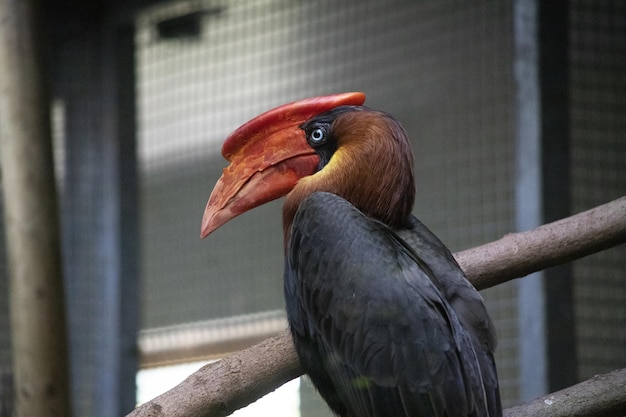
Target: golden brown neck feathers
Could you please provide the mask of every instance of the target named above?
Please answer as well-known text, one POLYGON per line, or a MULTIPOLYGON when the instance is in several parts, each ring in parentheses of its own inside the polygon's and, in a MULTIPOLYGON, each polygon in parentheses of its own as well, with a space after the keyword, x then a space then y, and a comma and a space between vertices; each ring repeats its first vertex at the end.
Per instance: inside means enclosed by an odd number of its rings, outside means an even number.
POLYGON ((399 228, 406 225, 413 206, 415 191, 413 171, 413 158, 406 132, 396 120, 384 113, 368 110, 348 112, 341 115, 332 123, 332 136, 337 138, 337 149, 326 166, 315 174, 301 179, 287 197, 283 210, 283 222, 287 239, 296 210, 305 197, 317 191, 326 191, 342 197, 347 200, 369 217, 379 220, 393 228, 399 228))

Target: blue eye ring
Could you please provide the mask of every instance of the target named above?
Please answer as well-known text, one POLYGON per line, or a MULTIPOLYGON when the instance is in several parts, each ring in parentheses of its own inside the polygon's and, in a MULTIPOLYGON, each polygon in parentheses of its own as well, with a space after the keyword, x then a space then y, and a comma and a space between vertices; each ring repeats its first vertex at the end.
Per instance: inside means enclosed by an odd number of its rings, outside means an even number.
POLYGON ((320 143, 324 141, 325 139, 325 132, 323 128, 319 127, 311 131, 310 136, 311 141, 315 143, 320 143))

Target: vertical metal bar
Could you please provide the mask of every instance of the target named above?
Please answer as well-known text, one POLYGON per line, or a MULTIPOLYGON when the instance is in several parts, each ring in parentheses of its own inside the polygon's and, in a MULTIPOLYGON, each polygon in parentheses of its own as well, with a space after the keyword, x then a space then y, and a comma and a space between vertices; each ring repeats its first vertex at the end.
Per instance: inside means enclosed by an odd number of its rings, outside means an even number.
MULTIPOLYGON (((533 0, 514 0, 515 80, 517 89, 516 152, 516 226, 518 230, 526 230, 567 215, 569 211, 569 168, 568 137, 569 133, 567 91, 568 85, 567 70, 567 1, 542 2, 533 0)), ((576 362, 573 317, 573 304, 571 276, 568 265, 543 271, 519 281, 520 375, 520 400, 525 401, 574 383, 576 362)))
POLYGON ((64 249, 70 317, 70 332, 74 403, 75 414, 105 417, 126 414, 135 407, 135 376, 137 368, 136 336, 138 323, 138 231, 135 138, 134 32, 132 21, 121 23, 108 18, 114 13, 97 5, 64 17, 64 21, 53 25, 58 41, 54 50, 57 93, 66 110, 65 142, 66 152, 63 204, 64 249))
POLYGON ((139 359, 138 344, 138 335, 140 316, 140 283, 139 260, 140 253, 139 224, 139 194, 137 152, 136 105, 135 30, 134 21, 118 26, 117 56, 126 63, 118 66, 118 135, 120 143, 120 170, 122 177, 120 188, 121 201, 120 210, 120 224, 122 235, 120 244, 121 260, 121 297, 119 330, 120 328, 120 342, 118 347, 120 354, 120 410, 127 414, 136 406, 136 377, 139 359))
MULTIPOLYGON (((570 139, 569 104, 569 25, 568 0, 555 0, 539 2, 540 81, 542 122, 541 132, 543 179, 542 195, 543 211, 543 222, 550 222, 570 215, 570 166, 569 153, 570 139)), ((573 279, 570 263, 545 270, 546 314, 548 373, 548 390, 552 392, 577 383, 576 373, 577 365, 573 298, 573 279)))
POLYGON ((106 346, 103 359, 107 370, 100 382, 101 400, 97 407, 100 416, 125 415, 134 408, 136 399, 135 390, 135 379, 138 361, 137 338, 139 311, 138 278, 138 214, 137 210, 138 192, 136 166, 135 129, 134 26, 130 23, 119 24, 113 21, 105 30, 104 49, 104 135, 103 152, 104 164, 108 169, 103 182, 105 235, 103 249, 108 265, 103 296, 102 330, 106 336, 103 340, 106 346))
MULTIPOLYGON (((102 111, 99 101, 101 87, 99 83, 97 36, 94 31, 85 31, 60 44, 55 42, 53 50, 55 81, 54 87, 57 100, 63 103, 65 113, 62 139, 65 150, 64 173, 61 190, 63 258, 66 286, 69 334, 70 361, 74 414, 79 415, 95 415, 92 411, 93 398, 97 395, 94 385, 101 370, 97 360, 99 356, 99 327, 97 322, 101 309, 101 289, 105 267, 102 262, 98 247, 102 233, 100 220, 102 208, 100 188, 101 176, 101 124, 98 116, 102 111)), ((54 28, 71 27, 72 21, 62 21, 54 28)))
MULTIPOLYGON (((536 0, 514 0, 514 37, 515 43, 514 72, 517 91, 516 98, 517 115, 516 126, 516 230, 528 230, 543 223, 542 209, 541 120, 541 103, 539 73, 538 7, 536 0)), ((546 393, 548 385, 546 344, 544 282, 544 272, 539 272, 518 281, 518 317, 520 340, 519 352, 520 376, 520 400, 526 401, 546 393)))

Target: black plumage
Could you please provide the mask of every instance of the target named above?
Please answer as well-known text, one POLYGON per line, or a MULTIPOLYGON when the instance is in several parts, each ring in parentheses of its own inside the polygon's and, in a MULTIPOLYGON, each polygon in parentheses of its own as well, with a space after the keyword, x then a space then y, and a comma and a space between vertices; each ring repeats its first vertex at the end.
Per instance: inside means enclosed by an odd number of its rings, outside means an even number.
MULTIPOLYGON (((436 236, 411 215, 402 223, 406 226, 395 229, 378 220, 367 216, 350 202, 333 193, 314 191, 300 201, 288 237, 286 252, 284 289, 289 323, 302 366, 333 411, 341 417, 406 416, 439 417, 502 416, 493 353, 496 344, 494 330, 480 295, 466 279, 452 255, 436 236)), ((322 171, 339 145, 332 132, 333 115, 340 116, 347 110, 326 114, 303 125, 310 143, 320 155, 322 171), (311 144, 311 136, 321 126, 326 137, 311 144)))
MULTIPOLYGON (((401 234, 410 237, 408 241, 382 223, 368 218, 344 199, 331 193, 316 192, 302 202, 294 220, 286 258, 285 277, 285 295, 290 325, 302 366, 332 409, 341 416, 497 416, 500 407, 492 355, 487 346, 474 346, 471 332, 465 328, 440 288, 446 276, 436 278, 435 272, 453 271, 463 277, 449 254, 424 260, 408 242, 419 242, 430 249, 435 236, 415 219, 415 230, 403 230, 401 234)), ((473 289, 466 287, 455 297, 464 299, 462 292, 470 292, 471 303, 478 302, 473 289)))

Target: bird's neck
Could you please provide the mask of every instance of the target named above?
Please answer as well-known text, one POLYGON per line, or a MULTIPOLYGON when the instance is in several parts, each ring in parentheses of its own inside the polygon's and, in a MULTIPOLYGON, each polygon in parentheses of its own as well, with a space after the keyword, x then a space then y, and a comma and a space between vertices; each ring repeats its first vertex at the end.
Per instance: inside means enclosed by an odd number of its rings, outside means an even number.
POLYGON ((283 209, 283 224, 286 244, 290 235, 291 227, 298 207, 307 196, 318 191, 326 191, 337 195, 347 200, 367 216, 380 221, 395 229, 403 227, 408 224, 414 200, 415 190, 413 172, 413 159, 408 139, 405 131, 396 121, 388 118, 375 117, 364 121, 360 113, 358 123, 349 124, 350 119, 341 121, 347 126, 337 126, 343 139, 328 164, 315 174, 301 179, 287 196, 283 209))

